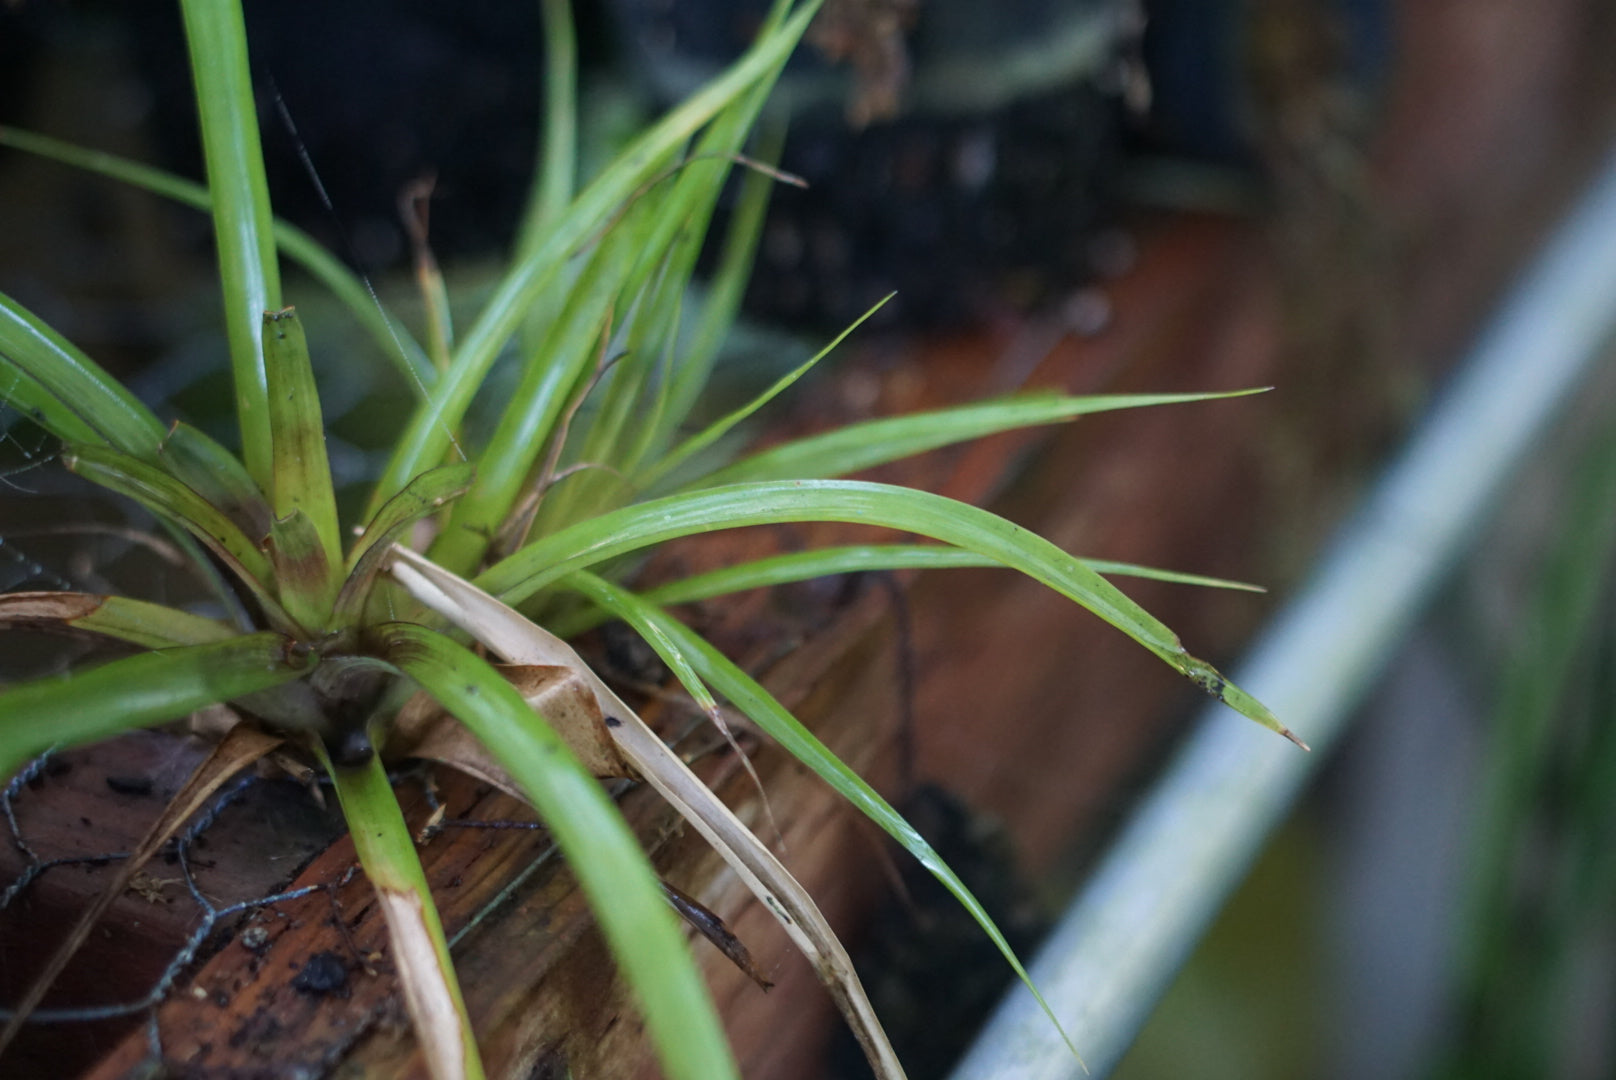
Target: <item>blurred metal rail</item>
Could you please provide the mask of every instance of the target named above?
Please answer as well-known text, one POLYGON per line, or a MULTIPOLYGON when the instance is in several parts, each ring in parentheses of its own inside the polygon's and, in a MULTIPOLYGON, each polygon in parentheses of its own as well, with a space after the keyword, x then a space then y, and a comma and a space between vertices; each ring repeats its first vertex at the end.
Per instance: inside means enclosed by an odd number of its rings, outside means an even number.
MULTIPOLYGON (((1578 204, 1569 212, 1478 337, 1428 416, 1318 564, 1313 577, 1265 630, 1233 676, 1315 748, 1309 755, 1219 705, 1209 708, 1164 774, 1147 794, 1036 958, 1030 972, 1097 1077, 1113 1069, 1179 968, 1342 729, 1425 605, 1478 532, 1503 488, 1586 376, 1609 357, 1616 330, 1616 159, 1612 155, 1578 204)), ((952 1080, 1067 1080, 1084 1074, 1025 988, 1018 985, 1004 1000, 953 1075, 952 1080)))

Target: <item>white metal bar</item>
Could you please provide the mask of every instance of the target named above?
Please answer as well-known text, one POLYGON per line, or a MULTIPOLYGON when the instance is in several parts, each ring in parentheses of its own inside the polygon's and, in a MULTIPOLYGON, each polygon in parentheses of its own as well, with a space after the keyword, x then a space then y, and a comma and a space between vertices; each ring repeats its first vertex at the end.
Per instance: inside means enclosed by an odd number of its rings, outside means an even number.
MULTIPOLYGON (((1097 1077, 1114 1067, 1182 963, 1365 693, 1488 514, 1502 488, 1589 371, 1606 360, 1616 324, 1616 159, 1614 154, 1496 313, 1422 425, 1332 545, 1309 582, 1268 627, 1234 676, 1316 749, 1310 756, 1220 706, 1209 708, 1160 781, 1153 787, 1036 958, 1030 972, 1097 1077)), ((1084 1074, 1028 992, 1019 985, 1008 995, 953 1075, 953 1080, 1067 1080, 1084 1074)))

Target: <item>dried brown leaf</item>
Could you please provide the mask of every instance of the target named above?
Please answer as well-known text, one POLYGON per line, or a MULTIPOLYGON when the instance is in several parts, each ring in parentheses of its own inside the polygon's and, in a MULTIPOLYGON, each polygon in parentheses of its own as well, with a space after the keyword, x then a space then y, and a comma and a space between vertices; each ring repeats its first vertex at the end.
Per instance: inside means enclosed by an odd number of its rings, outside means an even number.
POLYGON ((605 725, 625 758, 715 849, 778 921, 811 963, 862 1046, 878 1080, 901 1080, 905 1075, 842 944, 811 897, 783 864, 565 642, 482 590, 415 553, 396 546, 390 572, 418 600, 452 621, 492 650, 511 662, 564 667, 590 688, 605 725))
POLYGON ((660 883, 666 899, 683 920, 723 953, 738 969, 764 991, 772 989, 773 985, 756 966, 746 945, 734 934, 720 917, 690 896, 664 880, 660 883))
MULTIPOLYGON (((551 724, 583 764, 598 778, 638 776, 619 751, 588 686, 569 668, 560 665, 498 665, 498 669, 534 710, 551 724)), ((482 744, 455 718, 423 692, 412 698, 400 713, 387 740, 388 753, 437 761, 488 782, 525 802, 526 796, 482 744)))

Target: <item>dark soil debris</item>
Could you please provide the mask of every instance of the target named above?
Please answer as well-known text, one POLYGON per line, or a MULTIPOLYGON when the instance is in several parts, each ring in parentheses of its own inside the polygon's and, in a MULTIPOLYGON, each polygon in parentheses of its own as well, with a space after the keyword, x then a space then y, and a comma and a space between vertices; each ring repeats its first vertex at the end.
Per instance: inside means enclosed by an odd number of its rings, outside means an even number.
POLYGON ((347 967, 340 956, 333 952, 323 951, 310 957, 301 970, 291 981, 292 987, 299 992, 316 996, 338 995, 345 996, 347 991, 348 977, 347 967))
POLYGON ((112 791, 118 794, 139 797, 148 797, 152 795, 154 790, 154 783, 149 777, 109 775, 105 777, 105 782, 112 791))

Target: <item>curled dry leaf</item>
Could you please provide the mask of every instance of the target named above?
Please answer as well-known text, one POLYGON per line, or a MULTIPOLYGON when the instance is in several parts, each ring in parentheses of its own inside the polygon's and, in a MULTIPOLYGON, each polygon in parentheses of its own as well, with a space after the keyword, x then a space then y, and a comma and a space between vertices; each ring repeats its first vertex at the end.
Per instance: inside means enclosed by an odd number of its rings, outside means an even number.
MULTIPOLYGON (((592 691, 569 666, 514 664, 497 667, 534 710, 545 717, 567 743, 570 749, 595 776, 637 778, 637 773, 622 756, 605 723, 592 691)), ((390 755, 414 757, 441 762, 484 781, 525 802, 527 796, 485 748, 453 715, 446 712, 429 694, 418 693, 401 710, 388 737, 387 750, 390 755)))
POLYGON ((665 897, 682 919, 717 948, 745 975, 764 991, 772 989, 773 983, 765 977, 755 964, 747 947, 730 929, 722 918, 690 896, 664 880, 660 883, 665 897))
POLYGON ((623 702, 565 642, 482 590, 415 553, 395 545, 390 572, 418 601, 438 612, 510 662, 566 668, 591 691, 596 711, 623 756, 714 848, 773 915, 814 968, 862 1046, 878 1080, 901 1080, 905 1075, 842 944, 811 897, 771 851, 715 796, 637 714, 623 702))
MULTIPOLYGON (((545 665, 497 665, 502 675, 516 687, 528 704, 547 719, 596 777, 639 779, 639 774, 622 758, 592 693, 572 669, 545 665)), ((462 723, 424 692, 413 697, 401 711, 388 737, 388 754, 440 762, 490 784, 520 801, 527 798, 517 783, 462 723)), ((758 969, 747 948, 718 915, 664 880, 662 887, 665 897, 682 919, 723 953, 744 974, 765 991, 774 985, 758 969)), ((421 836, 431 835, 445 808, 440 805, 421 836)))
POLYGON ((11 594, 5 598, 3 616, 5 623, 10 626, 47 629, 58 629, 94 612, 104 603, 105 597, 87 593, 59 592, 27 592, 11 594))

